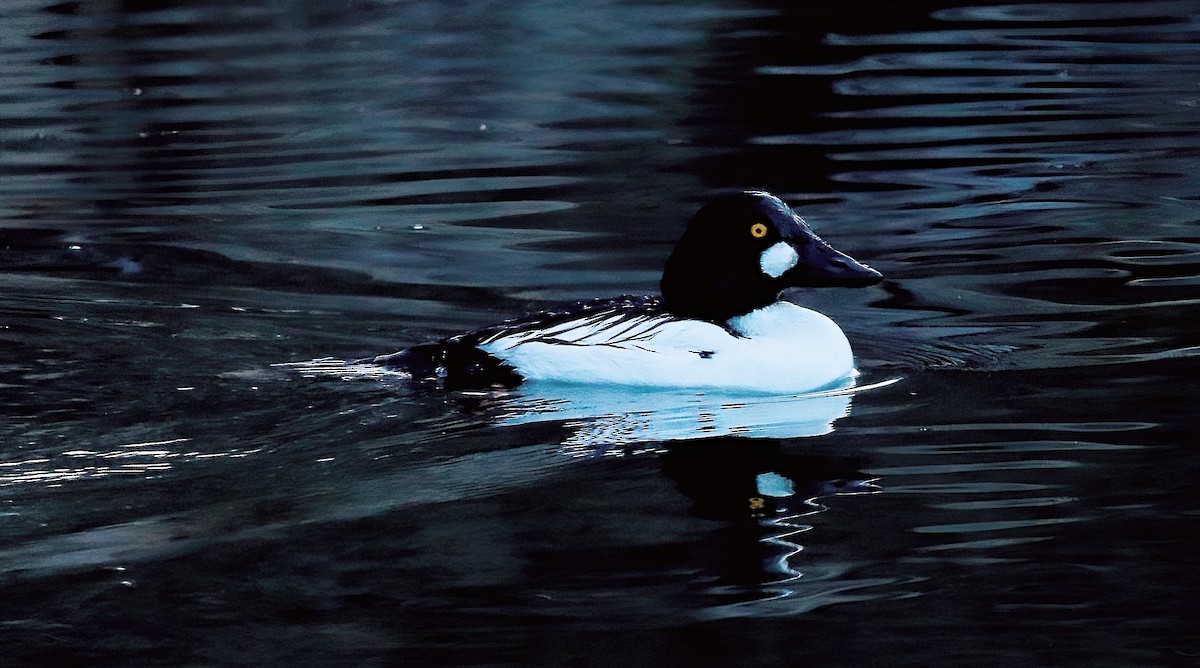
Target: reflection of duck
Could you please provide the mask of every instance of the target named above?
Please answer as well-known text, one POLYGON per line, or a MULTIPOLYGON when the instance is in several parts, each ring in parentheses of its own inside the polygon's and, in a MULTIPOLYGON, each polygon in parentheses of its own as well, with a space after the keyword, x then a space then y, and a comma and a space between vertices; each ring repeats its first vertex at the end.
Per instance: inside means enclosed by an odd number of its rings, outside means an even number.
POLYGON ((715 615, 756 614, 755 602, 790 599, 795 593, 792 583, 803 575, 793 561, 805 549, 797 540, 813 528, 801 519, 825 510, 819 499, 844 494, 879 492, 879 487, 862 477, 854 460, 789 454, 778 440, 715 439, 671 445, 663 456, 663 471, 676 481, 677 488, 693 501, 692 513, 700 517, 727 522, 716 568, 721 575, 710 592, 723 602, 721 610, 709 611, 715 615))
POLYGON ((880 490, 871 480, 863 479, 854 460, 788 454, 778 440, 751 440, 732 438, 716 438, 671 446, 663 456, 663 472, 675 480, 678 489, 693 501, 693 514, 709 519, 730 520, 764 519, 795 512, 803 505, 815 510, 817 498, 873 492, 880 490))
POLYGON ((867 388, 862 386, 851 389, 799 395, 760 395, 672 390, 630 393, 625 386, 589 386, 530 382, 495 406, 495 423, 505 426, 550 421, 561 421, 571 429, 571 435, 563 444, 570 446, 601 446, 657 441, 691 440, 733 435, 745 438, 794 438, 818 436, 832 431, 834 422, 849 413, 852 394, 867 388))
POLYGON ((829 247, 781 200, 765 192, 746 192, 718 198, 702 208, 691 221, 666 264, 661 282, 662 298, 628 297, 583 303, 559 312, 544 312, 452 338, 361 361, 402 369, 419 379, 437 380, 449 388, 515 386, 527 380, 631 386, 708 388, 749 392, 796 393, 848 384, 855 374, 850 346, 840 328, 826 316, 779 299, 783 289, 805 286, 866 286, 882 280, 880 273, 829 247))

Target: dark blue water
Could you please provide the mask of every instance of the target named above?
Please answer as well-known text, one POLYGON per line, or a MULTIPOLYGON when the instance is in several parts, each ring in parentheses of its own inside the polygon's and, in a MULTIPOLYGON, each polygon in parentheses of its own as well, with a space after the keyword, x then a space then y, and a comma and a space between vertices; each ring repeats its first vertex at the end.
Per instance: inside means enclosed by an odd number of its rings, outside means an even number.
POLYGON ((1174 666, 1197 662, 1199 461, 1195 443, 1200 301, 1200 15, 1194 2, 790 3, 748 0, 556 2, 12 2, 0 9, 0 639, 4 665, 539 665, 1174 666), (379 354, 573 299, 654 292, 662 263, 695 208, 724 188, 767 188, 794 205, 827 240, 885 273, 881 286, 790 294, 836 319, 851 337, 867 389, 850 396, 744 401, 604 389, 565 397, 416 391, 398 379, 279 364, 379 354), (790 479, 794 496, 758 496, 761 475, 790 479))

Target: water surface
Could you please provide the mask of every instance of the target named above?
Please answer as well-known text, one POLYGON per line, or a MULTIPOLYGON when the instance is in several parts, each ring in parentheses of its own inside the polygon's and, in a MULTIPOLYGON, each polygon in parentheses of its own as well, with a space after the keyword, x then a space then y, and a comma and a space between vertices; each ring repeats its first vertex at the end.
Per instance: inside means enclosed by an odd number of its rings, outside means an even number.
POLYGON ((727 0, 575 3, 250 2, 7 3, 0 13, 0 262, 0 641, 13 665, 976 665, 1185 665, 1200 655, 1194 563, 1200 458, 1193 451, 1200 201, 1200 22, 1192 2, 803 4, 727 0), (530 389, 516 395, 431 393, 385 375, 304 373, 283 364, 379 354, 574 299, 655 292, 660 267, 687 219, 707 197, 726 188, 768 188, 795 206, 827 240, 886 274, 879 287, 789 294, 838 320, 852 340, 867 389, 817 398, 768 400, 530 389))

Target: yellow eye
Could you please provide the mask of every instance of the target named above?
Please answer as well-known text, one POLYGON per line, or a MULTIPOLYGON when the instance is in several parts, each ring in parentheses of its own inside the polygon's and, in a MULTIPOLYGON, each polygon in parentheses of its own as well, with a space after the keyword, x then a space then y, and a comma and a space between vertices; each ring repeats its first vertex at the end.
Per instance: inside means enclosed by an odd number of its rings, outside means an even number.
POLYGON ((750 232, 753 237, 760 239, 766 236, 768 232, 768 228, 763 222, 756 222, 750 228, 750 232))

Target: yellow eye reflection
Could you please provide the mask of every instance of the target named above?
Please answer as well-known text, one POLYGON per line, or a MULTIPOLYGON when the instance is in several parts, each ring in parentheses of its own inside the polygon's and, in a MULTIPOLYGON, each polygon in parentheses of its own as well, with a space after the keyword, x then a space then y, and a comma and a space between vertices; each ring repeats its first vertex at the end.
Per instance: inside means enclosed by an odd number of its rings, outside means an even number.
POLYGON ((750 228, 750 232, 753 237, 760 239, 764 237, 768 234, 768 226, 761 222, 756 222, 750 228))

